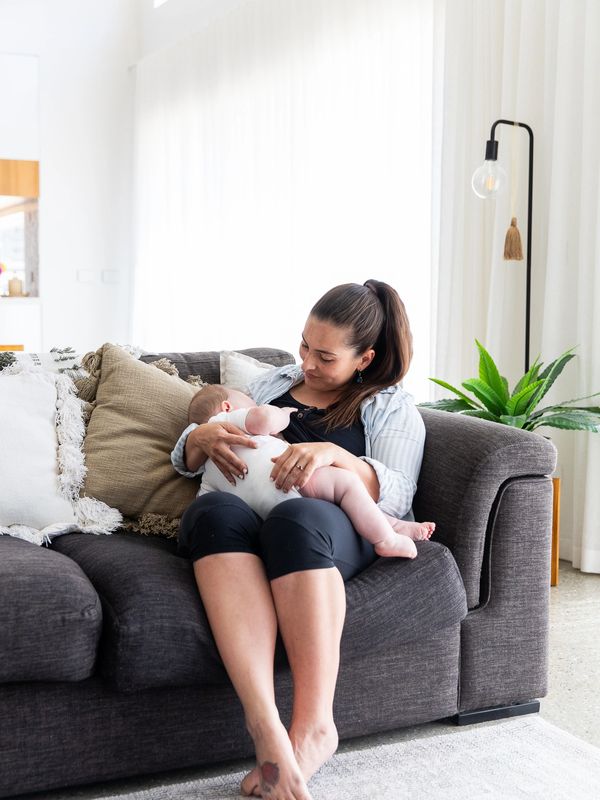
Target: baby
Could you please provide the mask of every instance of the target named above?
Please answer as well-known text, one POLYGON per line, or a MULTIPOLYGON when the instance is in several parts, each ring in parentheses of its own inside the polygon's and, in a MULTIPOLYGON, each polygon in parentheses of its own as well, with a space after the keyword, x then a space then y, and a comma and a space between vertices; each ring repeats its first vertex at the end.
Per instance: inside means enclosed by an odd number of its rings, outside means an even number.
POLYGON ((333 466, 321 467, 315 470, 308 482, 299 490, 295 488, 286 493, 276 487, 270 476, 273 465, 272 461, 287 449, 288 443, 276 436, 289 425, 290 414, 297 409, 266 405, 258 406, 244 393, 219 385, 207 385, 193 396, 188 413, 189 423, 229 422, 248 433, 258 445, 256 449, 233 446, 233 450, 247 463, 248 471, 247 476, 233 487, 211 460, 207 460, 199 496, 214 490, 233 493, 245 501, 261 518, 265 518, 273 507, 282 501, 301 496, 323 499, 340 506, 349 518, 357 532, 373 545, 376 553, 383 557, 397 556, 413 558, 418 554, 414 540, 428 539, 436 528, 433 522, 418 523, 400 520, 381 511, 371 497, 360 478, 351 471, 333 466))

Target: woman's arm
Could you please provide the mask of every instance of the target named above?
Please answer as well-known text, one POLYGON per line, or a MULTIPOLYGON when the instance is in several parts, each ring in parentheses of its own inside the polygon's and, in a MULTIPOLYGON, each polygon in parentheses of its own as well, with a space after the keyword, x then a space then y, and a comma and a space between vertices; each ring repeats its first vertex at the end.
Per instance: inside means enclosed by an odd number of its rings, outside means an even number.
POLYGON ((396 406, 389 414, 382 425, 374 425, 368 455, 363 458, 376 472, 380 490, 378 504, 382 511, 398 518, 403 518, 411 509, 422 461, 425 439, 425 427, 420 414, 412 401, 407 398, 396 406))
POLYGON ((334 466, 350 470, 360 477, 372 498, 377 502, 379 498, 379 484, 375 470, 370 464, 335 444, 327 442, 307 442, 289 445, 287 450, 280 456, 273 460, 275 464, 270 476, 275 480, 276 486, 286 492, 293 487, 302 488, 308 481, 316 469, 325 466, 334 466))
POLYGON ((181 435, 171 455, 171 460, 176 470, 187 477, 193 477, 202 473, 205 461, 210 458, 231 484, 235 485, 235 478, 242 479, 247 470, 245 462, 237 456, 231 448, 235 445, 254 448, 257 446, 249 436, 236 426, 227 422, 217 422, 188 426, 181 435))
POLYGON ((378 409, 371 422, 365 426, 368 456, 358 458, 342 448, 331 443, 305 443, 292 445, 277 459, 271 475, 286 492, 293 486, 303 487, 317 467, 332 465, 351 470, 359 476, 372 497, 383 511, 398 518, 402 518, 410 511, 421 465, 425 438, 425 428, 421 417, 413 402, 404 394, 396 396, 388 394, 377 399, 378 409), (297 469, 298 464, 302 466, 302 470, 297 469))

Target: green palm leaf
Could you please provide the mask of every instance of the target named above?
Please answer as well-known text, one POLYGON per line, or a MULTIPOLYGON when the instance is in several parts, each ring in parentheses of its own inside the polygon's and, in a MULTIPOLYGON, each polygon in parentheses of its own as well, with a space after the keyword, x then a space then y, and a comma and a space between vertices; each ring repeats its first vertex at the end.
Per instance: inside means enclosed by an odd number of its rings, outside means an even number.
POLYGON ((442 380, 435 378, 430 378, 431 381, 444 388, 445 388, 454 393, 468 403, 470 407, 476 407, 480 404, 478 404, 458 389, 449 384, 442 380))
POLYGON ((531 396, 535 393, 538 388, 543 384, 543 380, 538 380, 522 389, 519 393, 515 394, 511 397, 506 405, 506 410, 508 415, 520 415, 526 412, 531 396))
POLYGON ((600 396, 600 392, 599 392, 586 396, 577 398, 570 400, 562 401, 556 405, 563 406, 570 405, 570 404, 595 397, 600 396))
POLYGON ((492 357, 479 341, 475 340, 480 355, 479 368, 479 379, 487 384, 498 397, 503 405, 506 403, 509 396, 507 383, 502 378, 492 357))
POLYGON ((485 409, 476 409, 462 412, 462 416, 468 416, 488 420, 494 422, 499 423, 500 418, 485 409))
POLYGON ((541 400, 547 393, 563 370, 567 363, 576 356, 572 353, 572 349, 567 351, 549 365, 549 367, 538 377, 545 382, 543 383, 533 397, 527 409, 527 413, 531 414, 541 400))
POLYGON ((538 379, 538 374, 542 364, 539 360, 539 355, 531 367, 521 378, 516 385, 511 396, 514 396, 538 379))
POLYGON ((448 398, 435 401, 419 403, 420 406, 437 410, 452 412, 459 412, 473 408, 473 404, 465 400, 458 398, 448 398))
POLYGON ((496 416, 500 416, 504 411, 504 405, 502 401, 491 387, 487 383, 480 379, 473 378, 463 382, 462 386, 468 390, 473 392, 476 396, 490 412, 496 416))
POLYGON ((586 430, 594 432, 600 432, 600 416, 596 414, 588 414, 581 411, 569 410, 571 411, 561 411, 543 416, 536 419, 529 429, 532 430, 538 427, 544 426, 572 430, 586 430))
POLYGON ((560 412, 579 411, 587 412, 600 416, 600 406, 586 406, 582 407, 576 406, 572 406, 566 405, 565 402, 558 404, 546 407, 537 411, 530 415, 529 419, 534 420, 545 414, 560 412))
POLYGON ((502 415, 499 420, 504 424, 520 429, 524 428, 527 422, 528 418, 526 414, 519 415, 502 415))

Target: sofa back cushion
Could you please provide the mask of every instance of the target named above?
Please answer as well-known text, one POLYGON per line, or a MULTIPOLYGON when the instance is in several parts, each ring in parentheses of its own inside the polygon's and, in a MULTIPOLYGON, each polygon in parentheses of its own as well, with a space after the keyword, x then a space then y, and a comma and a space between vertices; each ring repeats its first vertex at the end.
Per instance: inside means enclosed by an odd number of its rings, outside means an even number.
MULTIPOLYGON (((220 367, 221 351, 202 351, 200 352, 177 352, 147 353, 141 356, 140 360, 146 363, 151 363, 161 358, 166 358, 177 368, 180 378, 185 380, 190 376, 198 375, 208 383, 218 383, 222 382, 220 367)), ((235 351, 263 363, 268 363, 275 367, 282 366, 289 363, 294 363, 294 358, 289 352, 273 348, 251 348, 235 351)))

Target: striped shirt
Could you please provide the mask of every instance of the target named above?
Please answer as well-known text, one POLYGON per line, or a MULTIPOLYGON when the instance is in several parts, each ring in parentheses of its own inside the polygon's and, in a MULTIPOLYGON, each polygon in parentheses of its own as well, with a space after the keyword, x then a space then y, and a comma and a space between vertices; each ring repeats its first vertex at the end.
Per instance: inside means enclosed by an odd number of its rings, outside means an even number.
MULTIPOLYGON (((381 510, 395 517, 412 519, 412 502, 422 461, 425 437, 424 424, 411 396, 399 386, 392 386, 384 389, 365 399, 361 406, 361 420, 364 427, 365 441, 365 456, 360 457, 372 466, 378 478, 380 493, 378 503, 381 510)), ((285 365, 262 374, 249 384, 247 392, 258 405, 267 404, 304 380, 302 369, 296 365, 285 365)), ((181 475, 194 477, 203 473, 204 464, 195 472, 188 471, 184 459, 185 444, 188 434, 198 426, 192 422, 182 433, 170 456, 174 467, 181 475)))

